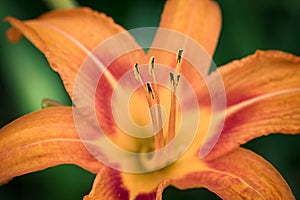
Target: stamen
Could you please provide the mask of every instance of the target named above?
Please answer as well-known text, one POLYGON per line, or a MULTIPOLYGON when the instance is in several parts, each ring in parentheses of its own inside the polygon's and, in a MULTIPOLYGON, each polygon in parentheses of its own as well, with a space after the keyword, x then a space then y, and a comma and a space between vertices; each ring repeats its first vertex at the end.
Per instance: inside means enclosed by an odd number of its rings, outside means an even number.
POLYGON ((175 136, 176 114, 177 103, 176 102, 176 87, 178 86, 179 78, 180 80, 180 75, 177 75, 175 80, 175 76, 171 71, 170 76, 170 82, 172 87, 171 98, 171 104, 169 117, 169 121, 168 134, 166 142, 167 144, 171 142, 175 136))
MULTIPOLYGON (((146 97, 150 111, 152 124, 153 126, 153 130, 155 134, 154 136, 155 150, 157 150, 163 147, 164 145, 164 139, 162 125, 161 109, 159 105, 159 99, 156 84, 153 87, 149 81, 145 85, 140 74, 140 73, 137 62, 134 67, 134 74, 136 79, 144 86, 146 94, 146 97)), ((154 57, 151 57, 149 64, 150 67, 151 65, 151 69, 149 66, 149 73, 151 73, 154 83, 155 83, 154 63, 154 57)))
POLYGON ((153 80, 154 84, 153 90, 155 94, 157 94, 155 98, 156 102, 155 101, 156 105, 154 108, 155 110, 155 114, 158 126, 156 132, 159 130, 159 132, 155 134, 154 138, 155 148, 157 150, 161 148, 165 145, 163 129, 163 125, 160 103, 158 87, 157 88, 155 73, 154 68, 155 64, 154 66, 155 57, 153 56, 152 56, 149 61, 149 73, 151 76, 153 80))
MULTIPOLYGON (((166 141, 167 145, 168 144, 172 141, 175 136, 176 122, 176 112, 177 108, 176 93, 176 89, 179 83, 180 78, 180 74, 175 74, 172 72, 170 72, 170 81, 172 89, 171 96, 171 104, 169 118, 169 122, 168 133, 166 141)), ((183 50, 181 49, 179 49, 176 59, 176 72, 179 72, 180 70, 182 59, 183 50)))
POLYGON ((153 130, 155 134, 154 136, 155 150, 157 150, 163 147, 164 145, 164 140, 162 123, 161 112, 160 107, 158 101, 158 95, 156 95, 150 82, 147 82, 146 84, 147 90, 149 95, 146 95, 147 100, 150 110, 151 117, 153 126, 153 130))
POLYGON ((159 93, 158 88, 156 82, 156 78, 154 69, 155 67, 155 58, 156 57, 152 56, 149 61, 149 74, 152 78, 154 83, 152 90, 153 90, 154 94, 158 94, 155 97, 155 103, 157 106, 156 105, 154 109, 155 111, 155 118, 157 121, 158 129, 154 131, 157 132, 159 128, 160 129, 158 133, 156 133, 155 138, 155 149, 157 150, 163 147, 164 146, 164 142, 163 127, 162 115, 161 111, 159 93))

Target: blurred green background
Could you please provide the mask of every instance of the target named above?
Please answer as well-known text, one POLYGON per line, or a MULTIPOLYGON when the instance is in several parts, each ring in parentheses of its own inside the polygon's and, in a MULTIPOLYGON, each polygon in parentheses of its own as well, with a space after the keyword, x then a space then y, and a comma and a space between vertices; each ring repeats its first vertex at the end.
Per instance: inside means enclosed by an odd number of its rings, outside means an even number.
MULTIPOLYGON (((220 39, 214 59, 215 63, 220 66, 232 60, 241 58, 253 53, 258 49, 280 49, 300 56, 300 0, 283 1, 277 0, 247 0, 241 1, 227 0, 219 2, 223 12, 223 27, 220 39)), ((40 109, 40 101, 46 97, 55 99, 65 104, 71 103, 64 89, 59 76, 50 69, 43 55, 25 39, 16 45, 9 43, 5 37, 5 32, 9 26, 6 22, 0 22, 0 88, 1 92, 0 107, 0 127, 22 115, 40 109)), ((94 175, 87 172, 75 166, 63 165, 16 178, 8 184, 0 187, 0 199, 44 199, 69 200, 80 199, 90 191, 94 175)), ((292 189, 296 197, 300 199, 300 135, 296 136, 271 135, 250 141, 245 146, 260 154, 272 163, 282 174, 292 189)), ((157 26, 163 6, 164 0, 143 1, 139 0, 126 0, 122 1, 112 0, 108 1, 92 0, 79 0, 80 5, 88 6, 112 16, 116 22, 122 25, 127 29, 149 26, 157 26)), ((50 9, 41 0, 0 0, 0 18, 10 15, 22 19, 34 18, 50 9)), ((164 193, 165 199, 218 199, 215 195, 204 189, 199 189, 183 191, 170 187, 164 193)))

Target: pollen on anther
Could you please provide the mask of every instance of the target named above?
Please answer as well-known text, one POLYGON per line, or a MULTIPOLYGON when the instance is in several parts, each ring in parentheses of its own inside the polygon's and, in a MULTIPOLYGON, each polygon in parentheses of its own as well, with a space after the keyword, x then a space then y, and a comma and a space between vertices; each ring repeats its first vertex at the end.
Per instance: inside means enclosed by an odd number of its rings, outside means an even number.
POLYGON ((152 76, 154 72, 154 66, 155 58, 156 57, 152 56, 149 61, 149 69, 148 67, 149 71, 149 75, 151 75, 152 76))
POLYGON ((153 89, 152 88, 150 82, 147 82, 146 84, 148 92, 151 96, 153 100, 155 98, 153 89))
POLYGON ((173 72, 170 72, 170 82, 173 87, 177 87, 180 79, 180 75, 178 75, 180 74, 176 75, 176 78, 173 72))
POLYGON ((171 85, 174 85, 174 73, 170 72, 170 79, 171 85))
POLYGON ((175 68, 177 72, 180 72, 181 65, 183 52, 183 49, 179 49, 176 57, 176 68, 175 68))
POLYGON ((181 63, 182 56, 183 52, 183 49, 179 49, 177 54, 176 63, 181 63))
POLYGON ((134 75, 136 79, 136 80, 140 81, 140 75, 138 67, 138 63, 137 62, 134 66, 134 75))

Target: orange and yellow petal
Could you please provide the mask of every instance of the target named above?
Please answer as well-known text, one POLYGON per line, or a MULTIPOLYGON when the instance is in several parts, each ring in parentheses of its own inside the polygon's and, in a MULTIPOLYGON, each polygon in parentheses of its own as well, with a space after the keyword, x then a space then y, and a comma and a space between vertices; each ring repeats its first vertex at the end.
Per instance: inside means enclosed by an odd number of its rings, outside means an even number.
MULTIPOLYGON (((168 0, 165 5, 164 8, 159 26, 160 28, 164 28, 179 32, 191 38, 196 41, 199 45, 203 47, 212 58, 218 41, 221 28, 221 14, 220 9, 216 2, 208 0, 188 0, 184 1, 178 0, 168 0)), ((156 35, 154 39, 154 43, 158 43, 168 49, 168 47, 179 41, 173 41, 166 37, 161 37, 161 35, 156 35)), ((150 50, 149 54, 153 54, 160 60, 159 58, 165 59, 166 63, 163 64, 171 64, 166 60, 172 59, 170 56, 162 54, 158 51, 154 51, 150 50)))
MULTIPOLYGON (((74 84, 78 70, 83 62, 95 47, 110 37, 125 31, 121 26, 115 24, 113 20, 102 13, 99 13, 88 8, 75 8, 77 9, 65 10, 58 10, 49 12, 36 19, 23 21, 23 22, 11 17, 7 17, 6 19, 14 28, 8 30, 7 35, 8 39, 13 42, 17 42, 20 38, 22 34, 35 45, 40 51, 44 53, 52 68, 59 73, 62 78, 67 91, 71 97, 74 84)), ((141 50, 130 53, 131 54, 124 59, 122 59, 122 66, 120 62, 112 75, 119 76, 121 72, 124 73, 124 69, 131 69, 134 63, 138 61, 144 54, 142 50, 141 50)), ((108 65, 108 61, 116 56, 114 50, 116 46, 108 48, 99 55, 95 55, 99 62, 104 63, 104 65, 108 65)), ((130 49, 140 48, 128 32, 119 42, 120 46, 130 49)))
POLYGON ((32 172, 38 171, 43 169, 61 164, 75 164, 93 173, 97 173, 102 168, 102 164, 98 162, 95 158, 91 156, 84 146, 79 137, 74 126, 72 111, 72 107, 57 106, 59 107, 50 107, 24 116, 12 122, 1 129, 0 130, 0 183, 3 183, 17 176, 32 172))
POLYGON ((95 180, 92 191, 90 193, 86 198, 89 199, 105 199, 112 195, 112 199, 121 200, 135 200, 160 199, 164 188, 162 184, 172 178, 177 179, 184 177, 186 174, 206 168, 205 163, 201 162, 198 158, 194 157, 190 159, 180 160, 167 167, 160 170, 147 173, 136 174, 117 171, 113 169, 107 168, 100 171, 95 180), (115 193, 115 191, 121 195, 120 199, 115 193))
POLYGON ((273 133, 295 134, 300 133, 300 58, 284 52, 276 51, 259 51, 255 54, 239 61, 235 61, 220 68, 226 90, 227 98, 227 107, 225 124, 221 135, 217 143, 206 159, 211 159, 227 153, 232 150, 254 138, 273 133))
POLYGON ((191 173, 180 179, 170 181, 164 185, 173 185, 181 189, 205 187, 219 196, 223 199, 291 199, 295 199, 289 186, 277 170, 267 161, 258 155, 248 150, 242 148, 238 148, 230 153, 223 156, 215 160, 210 161, 206 163, 207 169, 200 170, 197 172, 191 173))
POLYGON ((131 174, 119 172, 108 168, 101 170, 94 183, 93 189, 86 199, 107 199, 126 200, 163 199, 163 192, 166 187, 172 185, 180 189, 199 188, 205 187, 219 196, 223 199, 295 199, 289 187, 278 171, 268 162, 258 155, 248 150, 239 148, 234 151, 224 156, 212 161, 207 162, 197 159, 184 162, 178 161, 172 165, 159 171, 145 174, 131 174))
POLYGON ((94 184, 90 194, 84 197, 84 200, 107 199, 105 200, 124 200, 129 199, 129 191, 124 186, 119 171, 111 169, 112 168, 103 167, 98 174, 94 182, 94 184))
POLYGON ((189 82, 193 87, 200 101, 205 105, 202 106, 208 106, 207 98, 209 95, 205 81, 202 76, 209 72, 212 60, 218 41, 221 28, 221 12, 217 3, 209 0, 189 0, 185 1, 177 0, 168 0, 165 5, 162 14, 159 26, 160 30, 157 31, 150 49, 147 54, 150 56, 155 56, 156 61, 169 67, 174 68, 176 67, 176 56, 174 52, 177 52, 179 49, 183 49, 183 58, 181 68, 177 69, 189 82), (199 70, 206 73, 204 74, 199 74, 199 70))

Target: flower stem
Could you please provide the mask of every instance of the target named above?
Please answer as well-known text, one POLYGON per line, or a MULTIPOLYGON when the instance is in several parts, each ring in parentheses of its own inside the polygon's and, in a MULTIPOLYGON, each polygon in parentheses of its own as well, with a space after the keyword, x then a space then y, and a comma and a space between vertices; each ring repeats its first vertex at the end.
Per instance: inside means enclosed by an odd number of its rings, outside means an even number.
POLYGON ((77 7, 80 5, 75 1, 77 0, 44 0, 44 1, 50 9, 68 9, 77 7))

